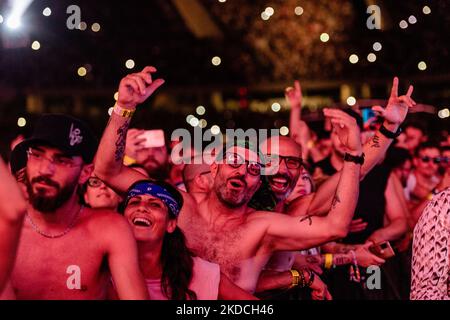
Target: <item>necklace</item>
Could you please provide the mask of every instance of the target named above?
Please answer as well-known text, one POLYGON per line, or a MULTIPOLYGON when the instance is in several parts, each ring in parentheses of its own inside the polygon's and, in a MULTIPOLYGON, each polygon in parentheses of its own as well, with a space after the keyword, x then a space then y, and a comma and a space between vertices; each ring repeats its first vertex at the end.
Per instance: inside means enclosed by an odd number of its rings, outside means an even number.
POLYGON ((32 227, 36 232, 45 237, 51 239, 60 238, 67 234, 73 227, 77 219, 81 213, 85 206, 81 206, 80 209, 74 217, 70 224, 69 225, 62 233, 54 235, 49 234, 44 232, 37 226, 27 212, 26 216, 32 227))

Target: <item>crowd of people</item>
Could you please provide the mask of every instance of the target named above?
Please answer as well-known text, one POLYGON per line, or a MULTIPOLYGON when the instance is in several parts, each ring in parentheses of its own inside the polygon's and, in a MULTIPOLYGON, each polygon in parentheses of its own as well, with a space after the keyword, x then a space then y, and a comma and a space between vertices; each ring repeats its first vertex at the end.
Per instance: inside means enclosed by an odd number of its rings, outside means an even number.
POLYGON ((449 137, 430 138, 420 123, 405 123, 409 110, 415 107, 412 85, 404 94, 399 92, 399 79, 395 77, 387 106, 374 106, 375 117, 365 124, 358 109, 324 109, 326 136, 319 137, 301 118, 302 94, 300 83, 286 89, 286 98, 291 107, 290 136, 272 136, 255 147, 250 141, 231 141, 209 154, 215 160, 209 164, 202 155, 193 153, 185 163, 174 163, 171 152, 179 141, 147 144, 144 130, 130 128, 132 117, 139 113, 139 105, 151 97, 164 83, 164 79, 155 79, 156 68, 147 66, 142 72, 131 74, 120 80, 118 99, 99 143, 84 121, 65 115, 48 113, 40 118, 31 137, 15 145, 11 154, 9 168, 0 160, 0 229, 3 235, 0 245, 0 297, 4 299, 81 299, 230 300, 275 299, 303 300, 386 299, 449 299, 449 259, 448 252, 450 148, 449 137))

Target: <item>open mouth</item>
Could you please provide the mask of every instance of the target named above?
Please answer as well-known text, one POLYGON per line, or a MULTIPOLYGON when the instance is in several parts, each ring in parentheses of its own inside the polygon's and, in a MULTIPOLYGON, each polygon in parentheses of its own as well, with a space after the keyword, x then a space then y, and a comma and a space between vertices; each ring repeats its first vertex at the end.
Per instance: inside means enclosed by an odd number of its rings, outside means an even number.
POLYGON ((289 186, 289 180, 283 177, 272 177, 274 178, 270 178, 270 184, 273 190, 277 192, 282 192, 286 191, 289 186))
POLYGON ((152 223, 149 219, 140 217, 137 217, 132 220, 133 225, 140 227, 147 227, 145 228, 151 227, 152 223))
POLYGON ((236 179, 230 179, 229 182, 229 186, 235 189, 241 189, 245 188, 245 183, 243 181, 236 179))

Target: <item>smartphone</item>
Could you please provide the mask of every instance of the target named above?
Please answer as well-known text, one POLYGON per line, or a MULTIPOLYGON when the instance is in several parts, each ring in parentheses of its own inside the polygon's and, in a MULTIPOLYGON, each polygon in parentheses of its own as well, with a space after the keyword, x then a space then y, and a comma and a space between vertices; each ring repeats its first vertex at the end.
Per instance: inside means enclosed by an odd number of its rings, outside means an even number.
POLYGON ((374 117, 376 117, 376 115, 374 111, 370 108, 364 108, 360 111, 362 112, 362 116, 364 125, 366 125, 369 121, 373 120, 374 117))
POLYGON ((387 240, 383 242, 379 243, 372 246, 369 249, 372 253, 379 257, 383 259, 388 259, 396 255, 390 244, 387 240))
POLYGON ((139 138, 144 138, 145 140, 144 144, 145 148, 151 148, 164 147, 165 145, 165 140, 164 131, 162 130, 148 130, 139 136, 139 138))

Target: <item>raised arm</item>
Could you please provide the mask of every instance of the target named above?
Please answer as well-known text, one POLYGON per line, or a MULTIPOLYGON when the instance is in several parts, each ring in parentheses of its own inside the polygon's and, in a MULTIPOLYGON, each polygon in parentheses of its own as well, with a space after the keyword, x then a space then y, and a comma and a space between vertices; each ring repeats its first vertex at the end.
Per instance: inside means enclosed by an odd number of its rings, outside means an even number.
POLYGON ((1 236, 0 241, 0 293, 2 292, 13 267, 16 255, 16 251, 18 246, 23 219, 27 209, 26 202, 17 183, 10 173, 2 159, 0 159, 0 232, 1 236))
MULTIPOLYGON (((373 107, 373 110, 382 116, 384 120, 383 126, 389 131, 395 133, 406 118, 409 108, 415 107, 415 103, 411 98, 414 87, 410 86, 406 94, 402 96, 398 97, 398 87, 399 81, 397 77, 394 78, 390 97, 387 105, 385 109, 379 106, 373 107)), ((392 143, 393 139, 387 137, 378 131, 370 141, 364 145, 363 150, 365 157, 365 162, 361 169, 361 179, 363 179, 367 173, 383 159, 387 150, 392 143)), ((331 200, 339 180, 340 171, 323 183, 314 195, 310 199, 310 204, 307 210, 308 214, 317 215, 323 214, 327 212, 331 205, 331 200)), ((305 213, 299 213, 300 215, 305 213)))
MULTIPOLYGON (((344 165, 340 177, 335 194, 332 196, 333 200, 329 214, 325 217, 320 217, 308 215, 301 217, 296 217, 278 214, 274 214, 269 216, 270 223, 268 224, 267 235, 268 245, 273 246, 275 251, 284 250, 295 250, 311 248, 333 240, 345 237, 347 235, 349 226, 353 216, 359 193, 360 164, 349 161, 344 161, 344 165)), ((362 155, 362 150, 359 129, 354 118, 339 110, 333 110, 333 112, 325 111, 325 115, 330 118, 335 130, 341 141, 347 148, 347 154, 357 157, 362 155)))
POLYGON ((123 165, 127 132, 131 121, 131 116, 135 112, 137 105, 142 103, 152 95, 165 81, 161 79, 153 80, 151 75, 157 71, 154 67, 145 67, 142 72, 128 75, 120 82, 119 89, 119 95, 117 103, 112 114, 102 137, 95 160, 95 174, 108 185, 118 192, 124 193, 131 184, 146 177, 138 172, 123 165))

